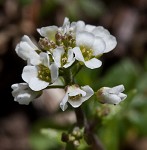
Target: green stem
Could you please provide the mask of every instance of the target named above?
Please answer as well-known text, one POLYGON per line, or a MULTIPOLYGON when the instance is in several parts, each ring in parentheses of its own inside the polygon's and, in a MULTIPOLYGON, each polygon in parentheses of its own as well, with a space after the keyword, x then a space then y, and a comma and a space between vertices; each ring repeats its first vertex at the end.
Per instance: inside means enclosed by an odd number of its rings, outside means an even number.
POLYGON ((75 82, 74 81, 73 75, 71 69, 65 69, 64 72, 64 76, 63 77, 65 81, 65 84, 67 85, 71 85, 75 82))
POLYGON ((83 66, 84 65, 78 64, 77 70, 74 72, 73 77, 75 77, 78 73, 83 67, 83 66))
POLYGON ((85 139, 88 144, 91 145, 92 150, 105 150, 101 142, 96 134, 94 133, 93 128, 92 129, 90 124, 86 124, 88 125, 85 127, 85 136, 86 138, 85 139))
POLYGON ((81 108, 82 107, 79 107, 75 109, 75 112, 77 120, 77 124, 80 128, 84 127, 84 126, 86 122, 86 118, 81 108))

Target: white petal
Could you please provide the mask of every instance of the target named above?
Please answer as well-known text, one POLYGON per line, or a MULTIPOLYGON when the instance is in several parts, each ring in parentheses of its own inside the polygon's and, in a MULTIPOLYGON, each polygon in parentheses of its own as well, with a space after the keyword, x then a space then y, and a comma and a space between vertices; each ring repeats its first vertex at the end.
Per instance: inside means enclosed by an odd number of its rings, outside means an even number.
POLYGON ((70 67, 75 61, 75 58, 72 59, 72 60, 66 63, 63 67, 66 68, 70 67))
POLYGON ((69 92, 68 95, 71 96, 75 96, 81 94, 83 96, 87 95, 85 94, 87 93, 79 88, 75 88, 75 89, 69 92))
POLYGON ((76 36, 76 45, 79 46, 85 46, 89 48, 91 48, 93 44, 94 40, 94 38, 95 38, 93 34, 90 33, 85 31, 80 31, 82 32, 78 32, 76 36))
POLYGON ((11 88, 16 91, 21 90, 23 90, 27 88, 28 86, 28 84, 26 83, 18 83, 11 85, 11 88))
POLYGON ((69 49, 71 50, 68 50, 68 54, 66 55, 68 55, 68 59, 67 62, 73 61, 72 60, 74 56, 73 51, 73 49, 69 49))
POLYGON ((57 32, 58 28, 57 26, 46 26, 48 27, 43 27, 39 29, 36 30, 40 33, 40 35, 44 37, 48 37, 49 40, 54 40, 56 32, 57 32))
POLYGON ((75 60, 74 56, 73 49, 69 49, 71 50, 68 50, 68 58, 67 63, 62 67, 67 68, 73 64, 75 60))
POLYGON ((35 58, 31 57, 33 58, 28 59, 27 61, 27 65, 39 65, 41 63, 40 58, 41 57, 35 58))
POLYGON ((85 62, 83 61, 85 61, 81 51, 79 47, 75 47, 74 49, 73 47, 73 51, 75 55, 75 58, 79 61, 85 62))
POLYGON ((114 36, 110 35, 109 31, 100 26, 98 27, 96 27, 92 32, 95 36, 102 37, 106 44, 106 48, 104 52, 105 53, 109 52, 110 51, 116 47, 117 43, 116 38, 114 36))
POLYGON ((103 54, 104 51, 106 47, 106 45, 103 39, 98 37, 95 37, 95 39, 92 47, 93 51, 93 55, 95 56, 103 54))
POLYGON ((24 60, 29 60, 31 64, 32 63, 38 64, 40 62, 39 58, 41 58, 39 56, 33 48, 26 42, 21 42, 17 45, 15 50, 19 57, 20 57, 24 60))
POLYGON ((85 23, 82 21, 78 21, 76 24, 76 30, 77 32, 82 31, 83 31, 85 27, 85 23))
POLYGON ((62 48, 57 48, 53 50, 53 58, 55 62, 58 67, 61 67, 61 57, 64 53, 64 49, 62 48))
POLYGON ((63 34, 68 33, 70 28, 70 25, 69 18, 65 17, 63 25, 61 28, 62 31, 63 29, 63 34))
POLYGON ((112 93, 118 94, 119 93, 124 91, 125 89, 123 85, 120 85, 116 86, 110 89, 109 92, 112 93))
POLYGON ((109 31, 103 27, 101 26, 97 26, 99 27, 94 28, 92 32, 95 36, 101 37, 104 38, 110 35, 109 31))
POLYGON ((58 68, 56 64, 52 64, 50 67, 51 75, 51 81, 52 83, 56 81, 58 77, 58 68))
POLYGON ((18 84, 14 84, 12 85, 11 86, 11 87, 13 90, 17 88, 18 88, 18 84))
POLYGON ((48 82, 38 79, 40 78, 35 77, 33 78, 31 78, 31 79, 28 84, 29 84, 29 87, 34 91, 39 91, 46 88, 49 84, 48 82))
POLYGON ((118 96, 114 94, 105 94, 103 98, 103 103, 113 104, 117 104, 121 102, 121 98, 118 96))
POLYGON ((34 66, 25 66, 23 69, 22 75, 22 79, 26 82, 27 82, 28 84, 32 77, 33 78, 38 76, 38 71, 36 67, 34 66))
POLYGON ((99 68, 102 64, 103 63, 99 60, 95 58, 90 59, 89 61, 85 61, 85 66, 91 69, 99 68))
POLYGON ((42 52, 39 54, 41 63, 42 64, 47 67, 49 67, 50 64, 49 59, 49 55, 47 53, 43 52, 42 52))
POLYGON ((110 35, 109 34, 109 38, 108 36, 105 40, 104 38, 106 44, 106 48, 104 52, 105 53, 109 52, 115 48, 117 44, 116 38, 114 36, 110 35))
POLYGON ((119 93, 118 95, 121 99, 122 101, 126 99, 127 97, 127 95, 123 93, 119 93))
POLYGON ((64 27, 66 25, 69 24, 69 18, 65 17, 63 24, 64 27))
POLYGON ((90 32, 94 31, 92 30, 96 28, 96 26, 92 25, 86 25, 85 28, 86 31, 90 32))
POLYGON ((69 99, 68 101, 70 104, 71 106, 72 104, 72 107, 76 108, 80 106, 83 102, 81 98, 77 99, 79 100, 73 100, 69 99))
POLYGON ((86 94, 83 98, 83 102, 89 99, 94 93, 93 89, 89 86, 87 85, 80 88, 82 89, 82 90, 86 92, 86 94))
POLYGON ((13 97, 16 97, 20 92, 21 91, 25 89, 26 87, 26 85, 22 86, 24 85, 17 84, 13 84, 11 87, 13 89, 12 93, 13 97), (24 89, 24 87, 25 87, 25 88, 24 89))
POLYGON ((66 92, 65 95, 60 104, 61 109, 64 111, 67 109, 68 105, 67 104, 68 98, 68 94, 66 92))
POLYGON ((70 29, 73 33, 71 34, 75 34, 76 30, 76 22, 72 22, 70 25, 70 29))
POLYGON ((33 49, 38 50, 38 48, 31 40, 27 35, 24 35, 22 38, 22 42, 27 42, 33 49))
POLYGON ((30 94, 28 93, 22 93, 20 94, 13 100, 16 101, 20 104, 27 105, 32 101, 32 98, 30 94))

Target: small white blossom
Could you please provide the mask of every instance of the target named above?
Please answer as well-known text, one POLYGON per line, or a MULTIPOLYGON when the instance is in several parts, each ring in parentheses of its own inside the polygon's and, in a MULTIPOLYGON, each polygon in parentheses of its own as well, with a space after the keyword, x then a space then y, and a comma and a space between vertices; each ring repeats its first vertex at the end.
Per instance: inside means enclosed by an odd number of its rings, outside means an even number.
POLYGON ((40 49, 35 45, 33 43, 30 38, 26 35, 24 35, 21 40, 20 43, 18 43, 15 49, 15 50, 19 57, 20 57, 24 60, 26 60, 28 64, 35 65, 40 63, 40 57, 38 53, 35 51, 40 49))
POLYGON ((27 82, 30 88, 35 91, 39 91, 46 88, 49 85, 55 82, 58 77, 58 70, 57 66, 53 63, 54 64, 50 64, 49 57, 47 53, 42 53, 44 52, 40 53, 40 59, 42 63, 38 65, 34 66, 32 66, 28 65, 24 67, 22 74, 22 79, 26 82, 27 82))
POLYGON ((97 91, 97 96, 98 100, 102 103, 114 104, 118 104, 125 99, 126 99, 127 95, 121 92, 125 91, 124 90, 124 86, 123 85, 120 85, 116 86, 112 88, 108 87, 104 87, 102 88, 97 91))
POLYGON ((86 31, 81 31, 83 32, 78 32, 76 36, 76 46, 78 46, 73 49, 75 54, 75 58, 79 61, 83 62, 88 68, 93 69, 100 67, 102 64, 102 62, 95 57, 97 57, 103 54, 104 51, 106 46, 104 40, 102 38, 94 36, 93 34, 86 31))
POLYGON ((116 44, 117 44, 116 39, 116 38, 109 33, 109 31, 100 26, 97 27, 92 25, 84 25, 86 24, 82 21, 77 21, 79 22, 75 23, 76 41, 76 46, 78 46, 74 48, 75 58, 80 61, 84 63, 88 68, 92 69, 99 68, 102 64, 103 63, 99 60, 97 58, 103 54, 108 52, 115 48, 116 44))
POLYGON ((59 68, 62 67, 67 68, 73 64, 75 60, 74 53, 73 54, 73 49, 69 49, 68 52, 64 52, 66 51, 61 47, 57 48, 53 51, 53 58, 56 64, 59 68))
POLYGON ((34 91, 30 89, 27 83, 17 83, 19 84, 14 84, 10 87, 13 89, 12 94, 14 98, 14 101, 16 101, 20 104, 24 104, 27 105, 36 98, 40 96, 41 94, 40 90, 39 92, 34 91))
POLYGON ((66 92, 64 97, 60 104, 60 106, 63 111, 68 107, 67 102, 69 102, 72 106, 72 107, 76 108, 80 106, 83 102, 89 99, 94 93, 94 92, 91 87, 88 86, 88 85, 81 87, 80 87, 77 85, 70 85, 72 86, 67 86, 66 92))
POLYGON ((117 43, 116 39, 113 35, 112 36, 108 30, 101 26, 97 26, 89 25, 90 24, 84 25, 86 24, 82 21, 79 21, 75 23, 75 30, 77 33, 82 31, 84 32, 88 32, 92 34, 96 37, 98 37, 104 40, 106 46, 104 51, 102 52, 105 53, 106 53, 112 50, 116 47, 117 43))

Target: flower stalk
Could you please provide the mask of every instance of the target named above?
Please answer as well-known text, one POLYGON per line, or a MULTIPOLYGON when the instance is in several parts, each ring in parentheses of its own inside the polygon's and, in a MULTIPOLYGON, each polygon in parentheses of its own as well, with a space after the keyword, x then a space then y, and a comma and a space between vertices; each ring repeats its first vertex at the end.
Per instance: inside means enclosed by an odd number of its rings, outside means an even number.
POLYGON ((90 124, 90 120, 87 120, 86 116, 85 116, 84 112, 83 112, 81 107, 77 107, 79 108, 75 109, 76 119, 77 117, 77 126, 79 126, 81 128, 85 127, 83 128, 85 129, 84 132, 86 138, 85 139, 87 143, 87 144, 91 145, 92 150, 104 150, 104 147, 95 133, 94 133, 93 129, 94 127, 92 126, 96 126, 97 123, 95 121, 94 124, 90 124))

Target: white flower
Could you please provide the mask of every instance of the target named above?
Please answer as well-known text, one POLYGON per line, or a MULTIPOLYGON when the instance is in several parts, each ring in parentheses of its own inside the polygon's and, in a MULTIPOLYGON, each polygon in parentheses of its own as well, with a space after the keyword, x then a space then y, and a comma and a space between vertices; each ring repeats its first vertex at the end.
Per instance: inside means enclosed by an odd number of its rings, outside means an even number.
POLYGON ((125 91, 124 90, 124 86, 123 85, 119 85, 112 88, 106 87, 104 87, 98 90, 96 96, 97 94, 97 97, 101 103, 116 104, 118 104, 125 99, 126 99, 127 95, 121 92, 125 91))
POLYGON ((78 32, 76 36, 76 46, 78 46, 73 49, 73 50, 75 54, 75 58, 79 61, 83 62, 88 68, 93 69, 100 67, 102 64, 102 62, 95 57, 102 55, 104 51, 106 46, 104 40, 102 38, 94 36, 93 34, 86 31, 80 31, 82 32, 78 32))
POLYGON ((59 68, 62 67, 67 68, 73 64, 75 60, 74 53, 73 54, 73 49, 69 49, 66 53, 65 50, 62 48, 64 47, 60 47, 56 48, 53 52, 53 58, 56 64, 59 68))
POLYGON ((24 67, 22 75, 22 79, 26 82, 27 82, 30 88, 35 91, 39 91, 46 88, 49 85, 55 82, 58 77, 58 69, 56 65, 54 63, 50 65, 49 57, 47 53, 42 53, 44 52, 40 53, 40 59, 42 63, 36 66, 31 66, 29 65, 24 67))
POLYGON ((117 43, 116 39, 113 35, 112 36, 108 30, 101 26, 85 25, 86 24, 82 21, 79 21, 75 23, 75 31, 78 32, 84 31, 85 33, 85 31, 90 33, 97 37, 98 37, 104 40, 106 46, 104 51, 102 52, 105 53, 106 53, 112 50, 116 47, 117 43))
POLYGON ((99 67, 103 64, 102 63, 101 61, 96 58, 100 56, 104 53, 106 53, 110 51, 115 48, 116 44, 117 44, 116 39, 116 38, 109 33, 109 31, 100 26, 97 27, 92 25, 84 25, 86 24, 82 21, 77 21, 79 22, 75 23, 76 41, 76 46, 78 46, 74 48, 75 58, 80 61, 84 63, 88 68, 94 69, 99 67))
POLYGON ((24 60, 27 60, 27 63, 33 65, 39 64, 40 62, 40 57, 38 53, 35 51, 40 49, 39 48, 33 44, 33 43, 27 35, 24 35, 21 40, 20 43, 18 43, 15 49, 15 50, 19 57, 20 57, 24 60))
POLYGON ((115 37, 110 34, 108 30, 107 30, 101 26, 95 27, 97 26, 89 25, 84 25, 86 24, 82 21, 78 21, 73 23, 75 35, 76 41, 76 46, 78 46, 74 48, 75 58, 80 61, 84 63, 88 68, 92 69, 99 68, 102 64, 103 63, 99 60, 97 58, 103 54, 108 52, 115 48, 116 44, 117 44, 116 39, 115 37))
POLYGON ((27 105, 36 98, 40 96, 41 94, 40 90, 39 92, 34 91, 30 89, 27 83, 17 83, 19 84, 14 84, 10 87, 13 89, 12 94, 14 98, 14 101, 16 101, 20 104, 24 104, 27 105))
POLYGON ((76 108, 80 106, 83 102, 89 99, 94 93, 92 89, 92 88, 87 85, 82 87, 80 87, 77 85, 70 85, 72 86, 67 86, 66 92, 64 97, 60 104, 60 106, 63 111, 68 107, 67 102, 69 102, 72 106, 72 107, 76 108))

